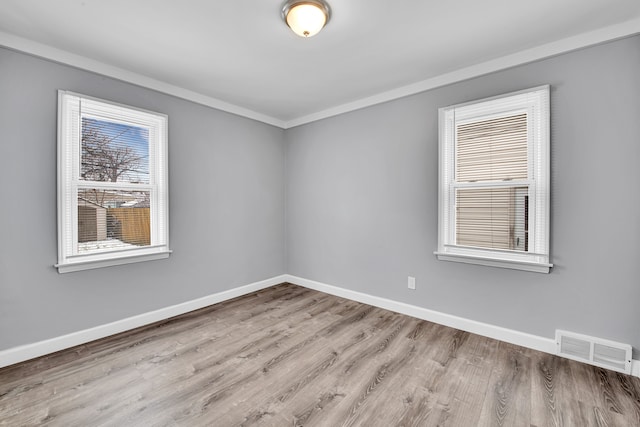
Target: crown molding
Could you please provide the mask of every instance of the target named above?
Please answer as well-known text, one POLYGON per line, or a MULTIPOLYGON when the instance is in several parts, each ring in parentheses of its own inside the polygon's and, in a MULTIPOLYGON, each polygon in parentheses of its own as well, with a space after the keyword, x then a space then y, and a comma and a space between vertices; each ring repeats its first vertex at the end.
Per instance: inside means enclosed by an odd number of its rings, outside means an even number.
POLYGON ((258 112, 136 73, 47 45, 0 31, 0 46, 92 72, 154 90, 216 109, 285 129, 291 128, 426 91, 458 82, 591 46, 635 35, 640 33, 640 17, 628 21, 545 44, 478 64, 460 69, 388 91, 286 121, 258 112))
POLYGON ((202 105, 278 127, 283 129, 285 124, 282 120, 211 97, 133 72, 47 45, 0 31, 0 46, 32 55, 59 63, 95 73, 170 95, 202 105))
POLYGON ((285 125, 285 129, 291 128, 393 100, 484 75, 580 49, 599 44, 635 35, 640 33, 640 17, 629 21, 559 40, 478 64, 460 69, 415 83, 321 111, 287 121, 285 125))

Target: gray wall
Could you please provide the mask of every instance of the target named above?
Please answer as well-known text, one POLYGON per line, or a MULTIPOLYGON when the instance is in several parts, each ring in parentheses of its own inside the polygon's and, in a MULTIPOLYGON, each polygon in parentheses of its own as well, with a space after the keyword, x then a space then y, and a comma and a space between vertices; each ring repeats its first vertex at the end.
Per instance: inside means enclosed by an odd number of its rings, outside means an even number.
POLYGON ((499 72, 288 130, 286 171, 287 193, 287 269, 290 274, 515 330, 551 338, 559 328, 632 344, 637 359, 640 348, 640 190, 640 37, 636 36, 499 72), (439 261, 432 255, 437 246, 438 108, 544 84, 551 84, 552 136, 551 255, 555 266, 549 275, 439 261), (407 275, 417 277, 417 290, 407 290, 407 275))
POLYGON ((483 322, 551 338, 558 327, 633 344, 638 359, 640 312, 640 191, 640 37, 634 37, 552 58, 285 131, 118 81, 0 48, 0 265, 0 350, 52 338, 286 273, 483 322), (547 275, 437 261, 433 255, 437 242, 437 108, 444 106, 543 84, 552 85, 552 259, 556 267, 547 275), (170 116, 170 239, 174 254, 168 259, 60 275, 52 266, 56 261, 56 90, 61 88, 165 113, 170 116), (417 291, 405 287, 408 274, 417 277, 417 291))
POLYGON ((114 80, 4 49, 0 49, 0 336, 0 350, 59 336, 269 278, 285 273, 284 252, 284 130, 114 80), (174 253, 169 259, 59 275, 52 265, 57 262, 56 199, 56 139, 57 89, 63 89, 169 114, 170 240, 174 253))

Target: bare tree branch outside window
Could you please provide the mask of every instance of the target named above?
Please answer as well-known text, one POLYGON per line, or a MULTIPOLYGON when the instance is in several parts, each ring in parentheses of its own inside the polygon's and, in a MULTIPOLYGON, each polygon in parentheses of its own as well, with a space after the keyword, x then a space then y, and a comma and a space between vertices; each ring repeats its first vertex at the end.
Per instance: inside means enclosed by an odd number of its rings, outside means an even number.
MULTIPOLYGON (((121 129, 109 128, 102 122, 83 118, 82 125, 82 164, 81 177, 86 180, 116 182, 123 176, 131 175, 130 172, 141 172, 143 168, 143 161, 145 157, 127 143, 127 138, 133 137, 127 134, 133 132, 138 128, 128 126, 121 129)), ((129 178, 124 180, 131 181, 129 178)))
MULTIPOLYGON (((114 123, 88 118, 82 118, 81 145, 81 163, 80 178, 87 181, 110 182, 148 183, 148 129, 118 123, 114 123)), ((112 191, 93 189, 82 192, 87 201, 106 207, 117 207, 127 202, 132 202, 131 195, 117 194, 112 191)), ((137 207, 149 207, 148 193, 137 193, 137 207)))

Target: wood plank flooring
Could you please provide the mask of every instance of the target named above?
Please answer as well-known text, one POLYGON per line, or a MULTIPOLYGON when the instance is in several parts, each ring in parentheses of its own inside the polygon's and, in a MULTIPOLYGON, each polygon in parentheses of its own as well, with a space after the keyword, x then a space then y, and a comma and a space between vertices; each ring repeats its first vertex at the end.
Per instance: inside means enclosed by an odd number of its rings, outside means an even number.
POLYGON ((288 284, 283 284, 162 322, 0 370, 0 426, 383 426, 640 426, 640 379, 545 354, 288 284))

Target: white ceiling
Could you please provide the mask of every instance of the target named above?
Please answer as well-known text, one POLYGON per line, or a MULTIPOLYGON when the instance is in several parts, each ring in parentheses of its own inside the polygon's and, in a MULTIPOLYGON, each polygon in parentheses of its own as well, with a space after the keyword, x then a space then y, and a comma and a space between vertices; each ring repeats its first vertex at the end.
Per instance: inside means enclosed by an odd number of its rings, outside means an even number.
POLYGON ((293 34, 283 22, 280 15, 282 0, 0 0, 0 45, 99 72, 283 127, 287 127, 373 103, 584 46, 640 32, 640 0, 456 0, 440 1, 418 0, 329 0, 333 14, 328 26, 314 38, 304 39, 293 34))

